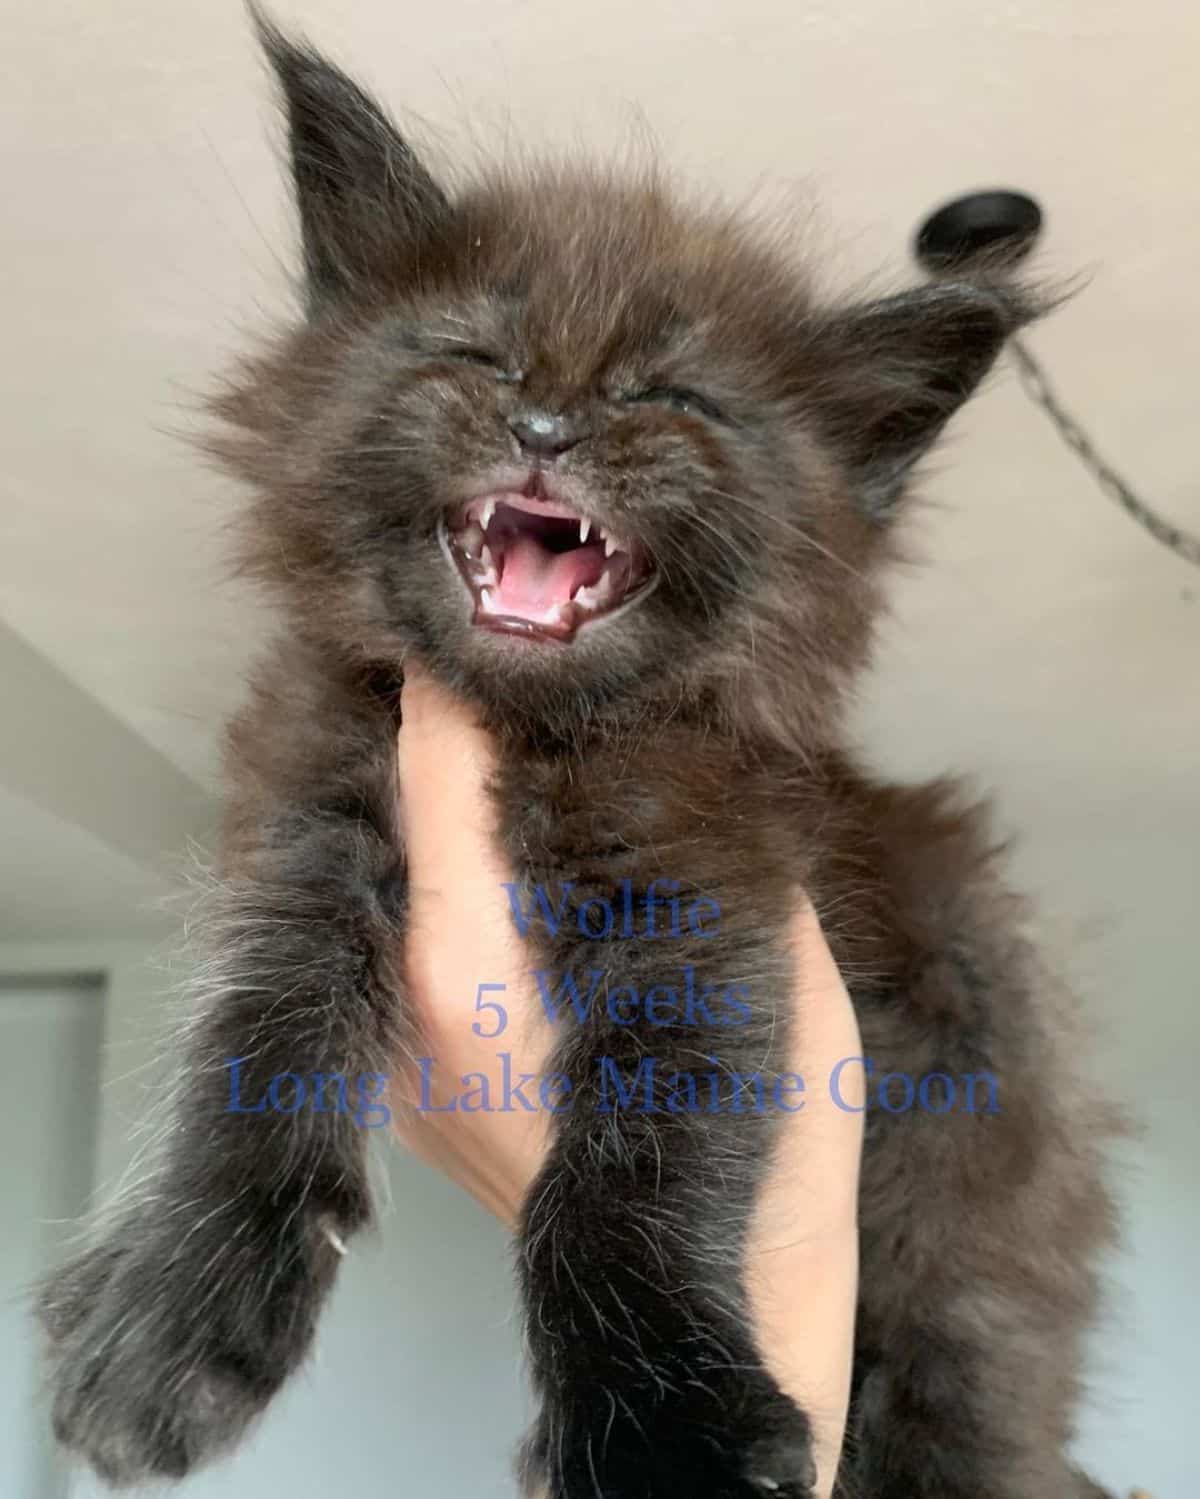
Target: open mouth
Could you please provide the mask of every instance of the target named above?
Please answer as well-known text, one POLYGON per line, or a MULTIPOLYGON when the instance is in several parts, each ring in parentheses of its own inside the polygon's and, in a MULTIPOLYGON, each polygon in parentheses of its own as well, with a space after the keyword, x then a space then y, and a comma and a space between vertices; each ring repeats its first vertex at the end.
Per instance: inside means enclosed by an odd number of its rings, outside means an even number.
POLYGON ((588 516, 559 501, 506 490, 477 497, 450 514, 439 529, 442 546, 464 580, 475 604, 473 624, 495 631, 557 642, 571 642, 579 629, 613 616, 649 594, 658 577, 649 556, 635 543, 617 537, 588 516))

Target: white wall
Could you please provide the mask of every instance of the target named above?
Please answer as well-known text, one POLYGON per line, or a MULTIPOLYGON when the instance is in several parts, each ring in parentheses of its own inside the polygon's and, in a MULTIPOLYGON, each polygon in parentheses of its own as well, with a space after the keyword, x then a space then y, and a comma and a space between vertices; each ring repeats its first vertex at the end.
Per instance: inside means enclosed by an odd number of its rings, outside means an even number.
POLYGON ((1082 1426, 1079 1450, 1091 1468, 1121 1493, 1141 1486, 1157 1499, 1194 1499, 1200 1488, 1194 1425, 1200 1405, 1200 1297, 1195 1279, 1200 1240, 1200 1163, 1196 1061, 1200 1047, 1195 931, 1200 907, 1195 847, 1178 823, 1151 815, 1113 842, 1110 830, 1080 824, 1074 847, 1032 831, 1018 864, 1031 885, 1057 889, 1056 907, 1092 929, 1072 946, 1073 963, 1096 1024, 1098 1074, 1128 1108, 1142 1135, 1125 1143, 1116 1156, 1115 1180, 1125 1211, 1124 1246, 1112 1266, 1108 1314, 1094 1341, 1092 1394, 1082 1426))

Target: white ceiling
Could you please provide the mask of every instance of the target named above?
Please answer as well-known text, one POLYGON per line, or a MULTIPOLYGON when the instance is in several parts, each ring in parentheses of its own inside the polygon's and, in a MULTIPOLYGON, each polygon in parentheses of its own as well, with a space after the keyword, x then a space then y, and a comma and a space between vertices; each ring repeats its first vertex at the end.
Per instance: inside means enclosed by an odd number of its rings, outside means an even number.
MULTIPOLYGON (((693 181, 799 203, 835 282, 875 271, 904 278, 910 230, 930 206, 962 189, 1002 182, 1035 192, 1048 210, 1044 268, 1091 277, 1084 291, 1032 337, 1071 403, 1167 514, 1200 530, 1195 431, 1197 279, 1200 11, 1188 0, 1016 0, 984 7, 959 1, 617 0, 586 6, 555 0, 447 0, 433 8, 379 0, 278 0, 274 8, 368 80, 448 159, 525 144, 608 149, 649 133, 693 181)), ((4 22, 7 81, 0 102, 4 210, 0 217, 3 467, 0 477, 0 619, 79 689, 81 715, 98 706, 128 731, 130 747, 157 752, 162 788, 177 770, 209 786, 219 722, 237 696, 240 668, 263 626, 223 575, 222 522, 232 495, 181 442, 206 382, 286 298, 290 231, 265 80, 237 0, 47 0, 35 9, 7 0, 4 22)), ((958 765, 1002 789, 1009 822, 1046 827, 1062 851, 1157 821, 1195 838, 1200 709, 1196 677, 1199 574, 1160 549, 1101 497, 1004 372, 959 425, 927 487, 936 500, 919 527, 929 567, 899 580, 897 624, 867 698, 863 731, 883 757, 906 770, 958 765)), ((136 923, 162 877, 134 869, 70 796, 89 748, 64 733, 58 777, 90 856, 73 845, 52 794, 32 801, 0 760, 0 935, 136 923)), ((156 819, 164 848, 180 828, 156 819)))

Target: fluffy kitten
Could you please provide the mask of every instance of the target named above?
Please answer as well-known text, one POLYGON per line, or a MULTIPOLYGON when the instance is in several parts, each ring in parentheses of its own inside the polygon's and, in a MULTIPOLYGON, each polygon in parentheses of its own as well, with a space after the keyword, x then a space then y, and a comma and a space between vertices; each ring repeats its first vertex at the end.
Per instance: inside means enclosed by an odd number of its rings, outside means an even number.
POLYGON ((216 451, 250 487, 243 555, 280 601, 284 625, 232 730, 220 904, 171 1132, 145 1185, 44 1291, 59 1438, 114 1483, 183 1474, 233 1443, 305 1356, 346 1242, 370 1219, 363 1132, 344 1111, 230 1114, 227 1059, 243 1057, 242 1096, 257 1100, 278 1074, 384 1072, 411 1037, 396 962, 405 922, 405 859, 395 820, 394 740, 403 663, 413 652, 480 710, 502 745, 496 804, 524 900, 570 886, 567 921, 532 935, 531 966, 647 990, 692 969, 696 988, 739 986, 742 1023, 700 1007, 671 1025, 566 1013, 553 1066, 575 1090, 520 1223, 521 1291, 540 1415, 523 1451, 525 1483, 557 1499, 727 1499, 811 1493, 808 1421, 767 1372, 752 1341, 741 1278, 744 1234, 780 1111, 734 1111, 730 1076, 782 1059, 793 1005, 784 930, 799 886, 811 893, 850 986, 874 1074, 939 1075, 917 1106, 868 1113, 861 1202, 862 1267, 854 1395, 841 1492, 871 1499, 1061 1499, 1093 1490, 1067 1462, 1081 1335, 1094 1303, 1093 1259, 1111 1230, 1096 1158, 1104 1122, 1074 1076, 1066 1014, 1023 935, 1023 909, 1002 882, 985 816, 950 783, 900 787, 875 780, 845 747, 842 709, 869 645, 909 473, 1029 310, 1001 284, 936 284, 860 305, 821 305, 789 252, 733 213, 679 205, 660 184, 562 168, 484 177, 448 195, 374 102, 319 55, 259 23, 287 109, 306 270, 306 315, 243 369, 215 405, 226 426, 216 451), (720 921, 660 944, 584 934, 570 914, 590 897, 644 896, 654 879, 716 902, 720 921), (598 1059, 642 1102, 647 1058, 661 1079, 717 1058, 718 1108, 629 1107, 600 1110, 598 1059), (945 1107, 967 1075, 996 1080, 986 1106, 945 1107))

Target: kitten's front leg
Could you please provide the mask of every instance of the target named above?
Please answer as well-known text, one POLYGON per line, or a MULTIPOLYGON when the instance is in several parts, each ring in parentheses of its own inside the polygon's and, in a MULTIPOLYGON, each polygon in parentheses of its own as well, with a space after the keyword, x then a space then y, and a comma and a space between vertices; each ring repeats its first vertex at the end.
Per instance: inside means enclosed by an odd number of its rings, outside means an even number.
POLYGON ((317 812, 289 819, 290 835, 265 843, 219 893, 209 936, 212 957, 201 972, 166 1133, 142 1182, 107 1218, 90 1247, 52 1276, 42 1291, 38 1310, 52 1347, 53 1422, 57 1437, 115 1485, 182 1475, 235 1442, 307 1353, 320 1309, 349 1236, 370 1217, 363 1132, 330 1075, 356 1081, 385 1071, 396 1041, 397 991, 381 960, 399 942, 395 845, 359 818, 317 812))
MULTIPOLYGON (((551 1067, 572 1079, 571 1108, 561 1116, 550 1159, 528 1195, 521 1232, 528 1343, 542 1410, 524 1457, 528 1490, 560 1499, 809 1499, 816 1477, 808 1419, 767 1371, 754 1340, 744 1278, 747 1237, 776 1126, 769 1058, 786 1054, 785 1019, 773 1023, 770 1004, 752 1001, 749 1025, 739 1033, 704 1020, 702 1008, 676 1028, 606 1022, 602 1007, 571 1033, 551 1067), (734 1074, 762 1071, 765 1093, 745 1092, 734 1074)), ((720 960, 696 968, 695 992, 720 975, 720 960)))

